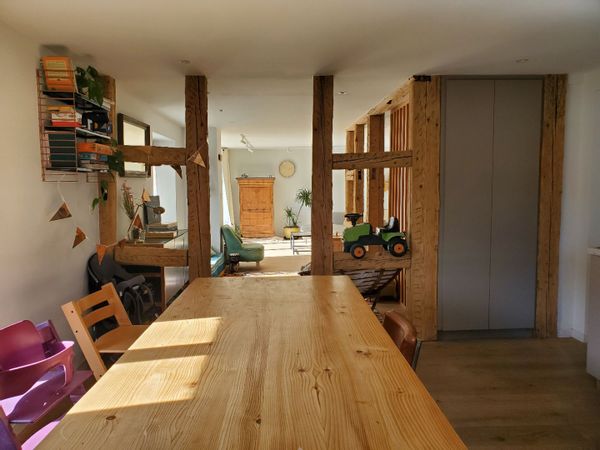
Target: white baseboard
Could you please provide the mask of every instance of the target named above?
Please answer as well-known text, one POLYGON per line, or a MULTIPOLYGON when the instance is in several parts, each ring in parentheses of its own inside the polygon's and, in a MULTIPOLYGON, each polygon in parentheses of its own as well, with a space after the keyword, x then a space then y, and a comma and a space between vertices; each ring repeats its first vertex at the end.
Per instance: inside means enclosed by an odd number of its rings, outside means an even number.
POLYGON ((577 330, 573 329, 558 329, 557 332, 558 337, 564 338, 567 337, 571 337, 582 342, 586 342, 586 338, 585 334, 577 330))

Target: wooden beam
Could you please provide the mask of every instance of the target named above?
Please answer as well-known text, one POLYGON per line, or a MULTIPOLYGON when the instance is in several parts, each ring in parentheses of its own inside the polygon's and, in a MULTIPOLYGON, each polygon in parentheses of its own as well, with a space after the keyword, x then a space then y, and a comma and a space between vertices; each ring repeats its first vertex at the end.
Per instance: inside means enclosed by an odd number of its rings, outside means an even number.
POLYGON ((404 269, 411 266, 411 257, 410 253, 401 257, 397 257, 393 256, 387 252, 374 252, 370 251, 361 259, 355 259, 350 253, 344 252, 334 252, 334 270, 338 271, 342 270, 346 271, 351 270, 368 270, 391 269, 404 269))
POLYGON ((189 278, 190 282, 199 277, 211 277, 210 262, 211 249, 210 216, 209 161, 208 152, 208 115, 207 80, 205 76, 186 76, 185 80, 186 132, 186 143, 187 159, 198 152, 205 162, 206 167, 202 167, 186 159, 188 206, 188 237, 189 259, 189 278))
POLYGON ((536 337, 555 337, 557 333, 558 271, 560 228, 563 161, 564 157, 564 130, 567 75, 546 75, 544 79, 542 138, 540 157, 540 177, 538 223, 537 283, 536 288, 536 337))
POLYGON ((359 169, 405 167, 410 167, 412 164, 412 152, 406 151, 404 152, 383 152, 375 153, 371 152, 359 154, 353 153, 337 153, 333 154, 333 170, 344 169, 359 169))
POLYGON ((385 97, 365 114, 358 118, 348 129, 349 130, 355 129, 355 126, 367 124, 370 116, 382 114, 397 107, 403 106, 409 102, 409 86, 407 82, 391 94, 385 97))
POLYGON ((184 249, 179 249, 163 248, 140 245, 126 245, 122 247, 115 246, 115 260, 122 264, 167 267, 184 267, 188 265, 188 251, 184 249))
MULTIPOLYGON (((100 244, 107 245, 113 245, 117 240, 117 213, 118 209, 117 192, 117 186, 115 177, 108 173, 98 174, 98 189, 99 195, 102 195, 102 185, 107 186, 105 201, 101 201, 98 206, 99 216, 99 230, 100 244)), ((112 137, 115 138, 117 130, 116 123, 116 84, 114 78, 108 76, 104 76, 105 89, 104 96, 113 102, 112 106, 109 113, 109 118, 113 126, 112 137)))
POLYGON ((418 330, 420 339, 429 340, 437 338, 437 299, 439 219, 439 173, 440 143, 440 120, 441 98, 439 77, 432 77, 430 81, 411 81, 410 86, 409 131, 409 147, 413 152, 410 238, 409 247, 412 253, 412 265, 410 271, 410 291, 407 303, 407 312, 418 330))
POLYGON ((116 149, 123 152, 124 161, 131 162, 145 163, 152 166, 165 165, 176 165, 181 166, 186 165, 187 153, 186 148, 165 147, 155 146, 142 146, 118 145, 116 149))
MULTIPOLYGON (((355 211, 354 206, 354 176, 348 176, 355 171, 347 171, 345 178, 345 213, 351 213, 355 211)), ((352 155, 354 154, 355 134, 354 130, 346 131, 346 155, 341 156, 345 156, 349 154, 352 155)), ((335 163, 333 163, 333 169, 335 169, 335 163)), ((335 162, 336 155, 333 156, 335 162)), ((349 167, 345 169, 354 169, 349 167)))
MULTIPOLYGON (((364 213, 364 169, 356 169, 355 172, 354 197, 354 202, 355 212, 360 213, 364 213)), ((360 154, 364 152, 364 145, 365 137, 364 132, 365 124, 355 126, 355 139, 354 150, 356 154, 360 154)))
MULTIPOLYGON (((382 226, 384 219, 383 215, 384 209, 384 172, 382 167, 377 167, 368 169, 368 174, 367 208, 368 222, 373 226, 382 226)), ((369 116, 368 123, 368 153, 364 155, 380 153, 384 153, 384 114, 369 116)))
POLYGON ((313 120, 312 143, 312 189, 313 201, 311 209, 312 240, 311 267, 312 275, 329 275, 333 273, 333 260, 332 237, 333 233, 332 214, 333 203, 332 198, 332 163, 333 111, 333 76, 314 76, 313 81, 313 120))

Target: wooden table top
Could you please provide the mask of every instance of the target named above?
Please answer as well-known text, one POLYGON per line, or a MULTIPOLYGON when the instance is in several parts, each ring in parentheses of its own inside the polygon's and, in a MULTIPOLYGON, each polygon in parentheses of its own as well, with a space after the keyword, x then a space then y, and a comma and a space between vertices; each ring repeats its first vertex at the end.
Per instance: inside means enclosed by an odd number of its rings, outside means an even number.
POLYGON ((313 277, 233 277, 196 279, 183 293, 71 410, 41 445, 40 449, 78 448, 93 449, 162 449, 179 448, 202 449, 344 449, 465 448, 459 437, 377 320, 348 277, 342 276, 313 277))

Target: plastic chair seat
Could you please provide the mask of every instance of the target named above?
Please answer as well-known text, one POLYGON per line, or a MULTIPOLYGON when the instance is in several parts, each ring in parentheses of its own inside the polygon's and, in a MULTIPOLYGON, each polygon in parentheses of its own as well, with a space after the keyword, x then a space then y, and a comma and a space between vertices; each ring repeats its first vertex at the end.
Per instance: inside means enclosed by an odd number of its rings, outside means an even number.
POLYGON ((123 353, 129 349, 129 348, 149 326, 145 325, 123 325, 104 334, 96 340, 94 344, 99 353, 123 353))
POLYGON ((11 423, 20 424, 35 423, 68 396, 80 396, 85 393, 85 389, 82 384, 92 376, 92 371, 75 371, 72 378, 71 382, 65 385, 65 377, 63 368, 56 368, 46 373, 24 394, 0 400, 0 405, 11 423))

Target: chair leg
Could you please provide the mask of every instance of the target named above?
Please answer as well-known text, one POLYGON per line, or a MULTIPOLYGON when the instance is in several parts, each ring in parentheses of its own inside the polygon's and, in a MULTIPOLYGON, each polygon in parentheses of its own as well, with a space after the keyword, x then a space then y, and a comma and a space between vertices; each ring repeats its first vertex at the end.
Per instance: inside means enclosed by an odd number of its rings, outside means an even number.
POLYGON ((260 265, 260 261, 256 261, 256 267, 259 267, 260 265))

